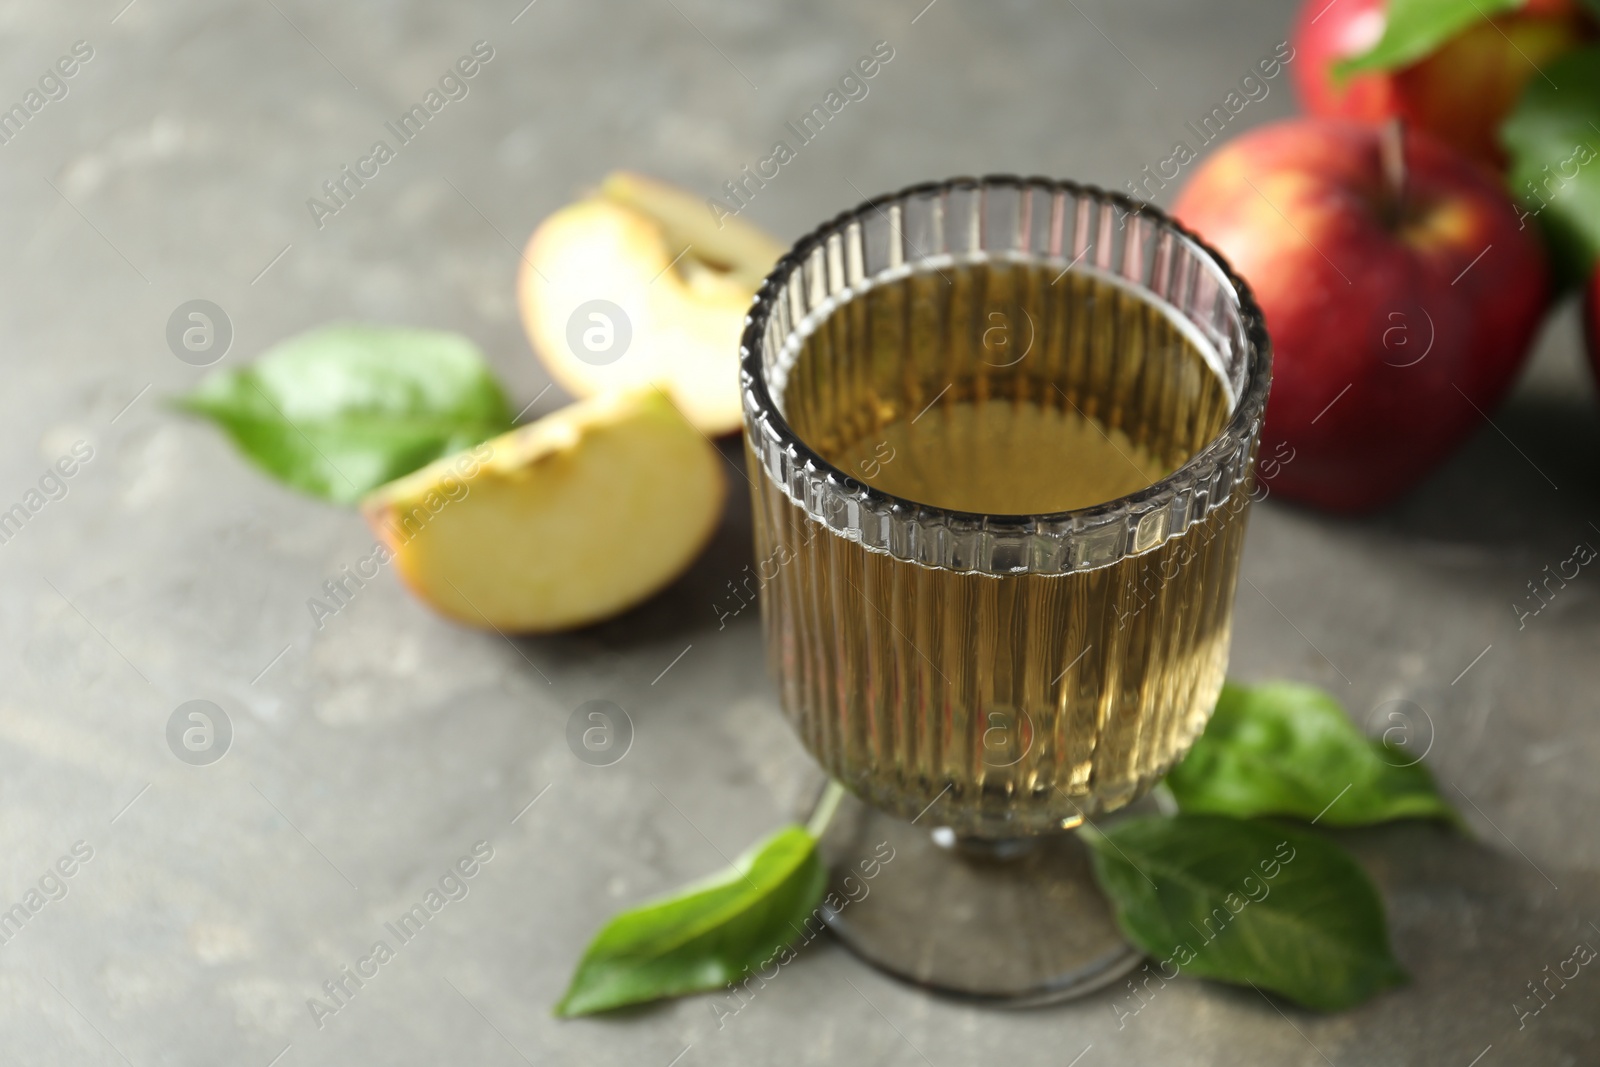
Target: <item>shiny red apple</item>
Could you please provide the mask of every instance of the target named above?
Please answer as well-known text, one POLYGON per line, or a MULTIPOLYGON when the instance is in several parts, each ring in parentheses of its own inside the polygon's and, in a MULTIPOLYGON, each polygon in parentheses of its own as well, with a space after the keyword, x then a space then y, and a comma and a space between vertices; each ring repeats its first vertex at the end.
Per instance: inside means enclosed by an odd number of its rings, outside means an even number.
POLYGON ((1256 292, 1274 345, 1274 380, 1264 422, 1261 456, 1276 461, 1259 472, 1273 493, 1335 511, 1366 511, 1388 504, 1420 481, 1485 421, 1511 385, 1546 310, 1550 285, 1545 256, 1532 227, 1521 229, 1516 210, 1488 171, 1428 135, 1325 119, 1298 119, 1256 129, 1228 143, 1197 171, 1175 204, 1175 216, 1223 252, 1256 292))
POLYGON ((1379 123, 1394 117, 1432 133, 1462 151, 1498 169, 1505 163, 1497 132, 1530 78, 1540 77, 1538 68, 1582 42, 1589 33, 1588 23, 1571 0, 1532 0, 1519 10, 1476 21, 1424 59, 1398 70, 1362 73, 1341 79, 1332 69, 1336 63, 1366 53, 1384 33, 1388 0, 1309 0, 1302 9, 1292 36, 1296 58, 1290 65, 1305 108, 1310 114, 1379 123))

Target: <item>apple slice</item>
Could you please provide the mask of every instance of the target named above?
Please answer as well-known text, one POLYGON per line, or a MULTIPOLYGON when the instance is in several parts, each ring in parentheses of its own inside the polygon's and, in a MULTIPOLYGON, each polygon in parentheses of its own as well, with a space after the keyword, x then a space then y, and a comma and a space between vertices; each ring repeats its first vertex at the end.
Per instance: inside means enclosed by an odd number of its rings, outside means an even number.
POLYGON ((599 622, 640 603, 679 576, 700 552, 718 523, 726 489, 722 456, 659 391, 648 389, 607 394, 573 405, 381 487, 362 502, 363 514, 390 552, 405 583, 428 605, 462 623, 509 632, 547 632, 599 622))
POLYGON ((605 178, 596 194, 559 210, 541 223, 528 242, 518 279, 518 300, 523 322, 535 350, 552 377, 575 396, 586 397, 614 388, 651 384, 666 392, 695 426, 711 436, 732 432, 741 424, 737 351, 744 320, 755 291, 784 249, 772 237, 734 217, 716 219, 706 204, 685 192, 640 175, 620 171, 605 178))

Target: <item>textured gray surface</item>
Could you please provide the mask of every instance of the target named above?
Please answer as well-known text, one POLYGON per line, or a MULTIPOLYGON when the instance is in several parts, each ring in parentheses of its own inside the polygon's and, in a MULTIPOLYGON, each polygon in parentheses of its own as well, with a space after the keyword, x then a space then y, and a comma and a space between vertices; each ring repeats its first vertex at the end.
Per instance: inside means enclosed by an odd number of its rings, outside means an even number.
MULTIPOLYGON (((516 645, 439 621, 384 577, 317 632, 304 602, 371 543, 359 519, 275 487, 239 461, 213 432, 162 409, 201 374, 169 354, 162 333, 177 304, 204 296, 232 317, 234 364, 287 334, 336 317, 431 325, 475 336, 524 404, 547 384, 524 342, 510 295, 517 248, 537 221, 612 166, 630 165, 708 192, 768 153, 772 139, 880 38, 896 48, 893 62, 754 202, 747 215, 788 239, 866 194, 960 171, 1032 171, 1122 185, 1283 38, 1286 3, 970 3, 903 4, 573 3, 455 3, 174 2, 7 4, 0 13, 0 97, 9 103, 80 38, 95 56, 0 154, 0 333, 7 371, 0 412, 0 503, 8 507, 80 438, 95 458, 0 553, 0 908, 10 906, 80 839, 94 855, 0 952, 0 1061, 22 1064, 396 1064, 557 1062, 692 1063, 1355 1064, 1574 1064, 1595 1062, 1600 978, 1585 971, 1521 1031, 1511 1005, 1600 921, 1600 729, 1594 722, 1600 610, 1587 572, 1519 632, 1511 605, 1540 570, 1595 534, 1597 413, 1570 306, 1552 324, 1516 397, 1459 457, 1402 507, 1370 522, 1335 522, 1269 503, 1253 517, 1239 601, 1234 673, 1311 679, 1339 692, 1359 719, 1394 697, 1421 704, 1433 722, 1430 760, 1479 837, 1473 844, 1418 825, 1347 835, 1383 887, 1412 986, 1335 1018, 1277 1009, 1252 992, 1177 981, 1119 1030, 1111 996, 1010 1015, 941 1003, 877 975, 823 942, 720 1030, 702 998, 600 1020, 557 1022, 548 1013, 588 935, 612 910, 712 869, 780 818, 795 800, 806 761, 774 710, 752 612, 718 630, 712 604, 749 559, 747 502, 737 493, 715 548, 674 588, 631 616, 588 632, 516 645), (304 202, 480 38, 496 52, 470 89, 319 232, 304 202), (494 849, 465 899, 451 904, 319 1030, 306 1004, 479 839, 494 849), (589 698, 617 700, 638 726, 633 751, 608 769, 582 765, 563 742, 568 713, 589 698), (173 758, 162 731, 176 705, 199 697, 224 706, 236 733, 223 761, 195 768, 173 758)), ((1282 79, 1240 125, 1289 112, 1282 79)))

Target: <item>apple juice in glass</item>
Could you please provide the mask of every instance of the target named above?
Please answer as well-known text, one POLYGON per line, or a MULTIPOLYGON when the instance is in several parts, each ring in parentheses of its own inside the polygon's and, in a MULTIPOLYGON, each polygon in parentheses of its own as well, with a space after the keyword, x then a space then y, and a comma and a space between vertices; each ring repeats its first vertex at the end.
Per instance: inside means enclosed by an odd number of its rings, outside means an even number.
POLYGON ((855 796, 830 827, 823 848, 843 868, 854 853, 891 840, 901 864, 868 901, 829 916, 834 929, 858 952, 896 974, 952 993, 1015 1002, 1070 996, 1112 981, 1140 958, 1116 933, 1071 828, 1140 799, 1202 731, 1224 679, 1238 561, 1271 359, 1262 320, 1246 287, 1217 256, 1153 207, 1073 183, 988 177, 921 186, 868 203, 816 231, 782 259, 755 301, 742 352, 746 439, 753 484, 757 556, 773 574, 762 589, 763 625, 783 709, 814 758, 855 796))

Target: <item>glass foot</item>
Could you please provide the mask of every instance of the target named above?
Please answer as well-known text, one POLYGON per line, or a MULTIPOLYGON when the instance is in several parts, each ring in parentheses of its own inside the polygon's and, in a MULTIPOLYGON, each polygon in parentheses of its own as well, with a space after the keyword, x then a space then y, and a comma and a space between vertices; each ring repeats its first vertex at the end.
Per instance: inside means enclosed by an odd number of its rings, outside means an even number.
POLYGON ((1091 872, 1087 848, 1072 831, 1004 841, 959 840, 947 827, 922 826, 880 813, 846 793, 821 840, 821 852, 830 869, 829 893, 822 913, 836 936, 859 956, 889 974, 941 994, 1008 1007, 1026 1007, 1079 997, 1110 984, 1137 967, 1144 956, 1121 935, 1091 872))

